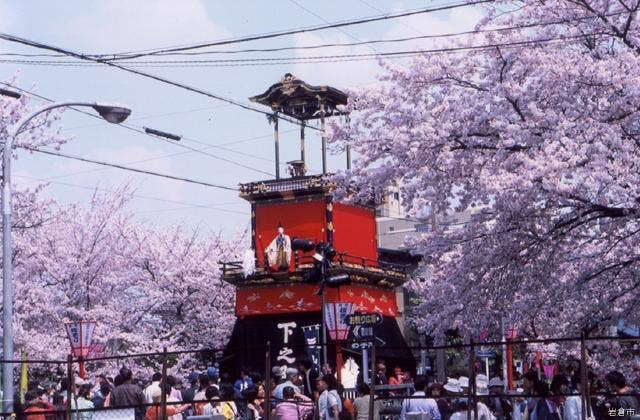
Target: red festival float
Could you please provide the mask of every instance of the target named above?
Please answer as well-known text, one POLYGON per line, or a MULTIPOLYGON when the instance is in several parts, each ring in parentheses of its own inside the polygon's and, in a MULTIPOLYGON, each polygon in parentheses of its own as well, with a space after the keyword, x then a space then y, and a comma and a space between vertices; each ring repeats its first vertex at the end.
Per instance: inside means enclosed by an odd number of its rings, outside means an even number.
POLYGON ((271 119, 275 127, 276 179, 240 185, 240 196, 251 203, 251 214, 253 262, 224 263, 224 280, 236 286, 236 324, 226 353, 237 368, 241 366, 259 368, 264 362, 264 344, 271 342, 273 365, 293 365, 302 358, 308 358, 319 364, 328 361, 340 369, 343 350, 361 364, 360 351, 354 346, 343 349, 344 341, 331 341, 330 335, 323 331, 323 301, 327 304, 340 302, 353 304, 341 306, 354 309, 356 314, 382 314, 382 322, 373 328, 379 354, 407 366, 413 360, 407 348, 395 318, 398 314, 395 290, 405 282, 407 276, 403 267, 382 262, 378 257, 375 212, 374 207, 336 202, 333 196, 334 186, 326 176, 326 143, 322 138, 323 175, 306 176, 305 171, 305 148, 304 129, 308 120, 319 119, 323 129, 326 118, 341 115, 340 106, 346 104, 347 96, 339 90, 326 86, 311 86, 287 73, 283 80, 250 100, 269 106, 274 113, 271 119), (289 162, 291 178, 281 178, 279 172, 279 143, 278 120, 282 114, 301 122, 300 161, 289 162))

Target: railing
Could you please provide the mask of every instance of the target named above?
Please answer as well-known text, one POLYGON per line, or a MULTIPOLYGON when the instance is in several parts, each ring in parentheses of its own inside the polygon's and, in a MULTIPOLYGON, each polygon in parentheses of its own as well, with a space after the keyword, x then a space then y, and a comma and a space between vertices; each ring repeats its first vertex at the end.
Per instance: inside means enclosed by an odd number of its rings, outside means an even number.
POLYGON ((300 191, 315 189, 321 190, 331 186, 333 184, 328 181, 326 177, 322 175, 313 175, 309 176, 253 182, 240 185, 240 196, 262 195, 266 195, 283 192, 300 191))
MULTIPOLYGON (((462 374, 468 377, 470 387, 453 395, 442 395, 434 398, 444 400, 453 410, 455 404, 465 403, 467 413, 477 419, 480 403, 487 404, 486 389, 482 392, 475 379, 481 374, 486 374, 477 363, 482 358, 475 353, 483 347, 493 347, 498 352, 506 352, 508 346, 521 346, 523 354, 541 351, 543 345, 562 344, 579 347, 579 357, 575 356, 579 364, 578 374, 583 384, 591 382, 593 387, 585 386, 578 392, 559 392, 558 396, 578 396, 584 405, 583 414, 594 413, 597 419, 618 416, 615 405, 607 406, 607 402, 615 402, 618 395, 600 386, 602 382, 593 377, 589 363, 596 353, 604 351, 599 343, 614 342, 620 344, 623 352, 609 355, 621 362, 624 355, 638 354, 635 345, 640 344, 640 338, 600 337, 589 337, 584 335, 580 337, 564 337, 524 340, 512 340, 477 343, 472 340, 464 343, 436 346, 415 346, 409 347, 420 354, 420 360, 414 360, 421 363, 438 353, 442 353, 441 371, 431 372, 441 378, 440 385, 449 377, 462 374), (445 357, 460 358, 463 363, 457 368, 444 361, 445 357), (532 344, 537 344, 535 349, 525 349, 532 344), (454 351, 458 355, 453 355, 445 350, 454 351)), ((224 363, 224 357, 216 355, 226 349, 207 349, 188 351, 165 351, 159 352, 86 358, 88 377, 94 377, 98 374, 112 375, 122 366, 149 366, 153 362, 152 369, 160 371, 168 379, 167 371, 176 356, 189 355, 203 358, 192 367, 198 370, 204 369, 216 362, 224 363)), ((151 407, 164 414, 170 406, 180 406, 185 403, 169 401, 168 397, 153 404, 143 404, 96 409, 84 408, 82 403, 71 393, 66 403, 53 404, 44 412, 32 413, 31 416, 44 415, 46 419, 69 420, 121 420, 125 418, 133 420, 135 410, 143 413, 151 407)), ((22 363, 28 364, 30 375, 34 376, 40 370, 40 375, 55 383, 64 378, 74 390, 75 372, 79 359, 70 356, 65 360, 0 360, 0 364, 8 363, 17 368, 22 363)), ((397 419, 404 400, 423 399, 425 396, 410 396, 413 384, 396 385, 375 385, 372 393, 381 404, 379 420, 397 419)), ((270 362, 274 352, 269 341, 252 348, 263 352, 265 359, 256 361, 255 373, 264 373, 261 383, 268 386, 273 378, 270 362)), ((521 406, 523 398, 540 397, 521 390, 505 390, 491 395, 494 399, 500 397, 513 403, 514 408, 521 406)), ((401 349, 392 345, 379 347, 374 344, 371 348, 369 362, 371 367, 377 366, 376 352, 383 348, 388 350, 401 349)), ((197 405, 205 400, 189 401, 184 413, 197 412, 197 405)), ((263 405, 270 408, 276 403, 270 393, 266 393, 263 405)), ((539 371, 535 374, 540 380, 548 382, 551 378, 539 371)), ((353 389, 347 389, 344 398, 355 399, 355 393, 353 389)), ((305 352, 306 346, 289 345, 299 353, 305 352)), ((270 410, 265 410, 264 420, 271 419, 270 410)), ((15 413, 0 412, 0 416, 8 417, 15 413)), ((19 409, 17 419, 24 418, 24 412, 19 409)), ((638 397, 639 393, 635 391, 625 395, 638 397)), ((234 379, 238 372, 231 372, 234 379)), ((343 346, 343 352, 351 351, 343 346)), ((628 381, 632 381, 633 377, 627 376, 628 381)), ((191 368, 182 371, 186 374, 191 368)))
MULTIPOLYGON (((403 280, 410 272, 414 266, 407 264, 397 264, 344 253, 338 253, 332 262, 330 269, 357 270, 403 280)), ((297 272, 303 269, 309 269, 313 267, 314 261, 313 256, 308 253, 303 254, 295 250, 293 257, 293 271, 297 272)), ((242 261, 230 261, 228 262, 220 262, 223 269, 223 275, 227 277, 242 275, 243 271, 242 261)), ((262 266, 256 258, 256 275, 270 274, 279 273, 274 272, 269 269, 266 257, 262 259, 262 266)), ((288 271, 282 271, 283 274, 288 271)))

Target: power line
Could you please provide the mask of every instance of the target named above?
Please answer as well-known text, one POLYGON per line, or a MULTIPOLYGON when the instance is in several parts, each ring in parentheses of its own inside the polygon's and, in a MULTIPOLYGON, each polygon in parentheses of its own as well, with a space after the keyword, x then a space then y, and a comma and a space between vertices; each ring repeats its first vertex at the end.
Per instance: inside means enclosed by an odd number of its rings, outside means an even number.
MULTIPOLYGON (((0 33, 0 39, 29 46, 36 48, 58 52, 66 55, 86 61, 103 64, 112 67, 170 85, 195 93, 196 93, 249 110, 256 112, 271 118, 273 117, 273 113, 241 103, 232 99, 192 86, 156 75, 120 65, 107 60, 95 58, 81 53, 77 53, 63 48, 34 41, 4 33, 0 33)), ((301 126, 301 122, 291 118, 279 114, 278 118, 284 121, 301 126)), ((314 130, 321 131, 320 129, 309 127, 314 130)), ((494 0, 481 0, 483 2, 492 1, 494 0)))
MULTIPOLYGON (((146 135, 150 137, 170 143, 178 147, 184 148, 194 152, 199 153, 212 158, 230 163, 237 166, 253 171, 271 176, 273 176, 273 174, 232 160, 208 153, 201 149, 192 148, 188 146, 181 145, 152 135, 145 131, 143 127, 139 127, 125 123, 117 124, 118 127, 124 128, 137 133, 146 135)), ((208 143, 192 139, 184 138, 184 140, 200 144, 207 145, 207 148, 216 148, 227 151, 262 160, 273 161, 262 157, 238 151, 217 145, 212 145, 208 143)), ((53 100, 21 88, 6 82, 0 82, 5 85, 47 102, 54 102, 53 100)), ((102 121, 101 117, 98 116, 80 109, 71 107, 73 110, 100 120, 102 121)))
POLYGON ((233 191, 238 191, 237 188, 215 184, 204 181, 196 180, 147 170, 129 167, 127 166, 114 163, 90 159, 79 156, 32 147, 21 145, 16 145, 16 147, 38 153, 61 157, 74 160, 105 166, 116 168, 123 170, 155 176, 204 186, 233 191))
MULTIPOLYGON (((124 164, 133 164, 142 163, 187 154, 192 152, 190 151, 183 151, 179 152, 166 154, 150 158, 127 162, 124 164)), ((44 178, 47 180, 56 179, 76 175, 93 172, 109 169, 110 168, 96 168, 94 169, 74 172, 53 177, 44 178)), ((267 135, 255 136, 250 138, 233 141, 221 144, 224 145, 233 144, 237 144, 242 142, 246 142, 269 137, 272 137, 272 133, 267 135)), ((297 129, 292 129, 283 131, 282 133, 297 131, 297 129)), ((203 149, 214 147, 211 145, 209 145, 203 149)))
MULTIPOLYGON (((130 62, 133 65, 153 67, 153 63, 162 64, 156 67, 217 67, 240 66, 270 65, 304 63, 323 63, 357 61, 376 59, 380 57, 403 58, 418 55, 441 53, 455 53, 504 47, 514 47, 526 45, 550 43, 556 41, 572 40, 608 34, 602 32, 576 35, 551 37, 536 39, 529 39, 518 41, 511 41, 503 43, 493 43, 478 45, 412 50, 407 50, 373 53, 326 55, 318 56, 296 57, 232 59, 212 60, 169 60, 142 62, 130 62)), ((30 64, 55 65, 55 61, 44 61, 30 64)), ((82 65, 82 63, 66 62, 67 65, 82 65)), ((10 60, 0 60, 0 62, 8 62, 10 60)))
MULTIPOLYGON (((154 56, 189 56, 225 54, 251 53, 260 52, 275 52, 297 50, 309 50, 336 47, 349 47, 373 44, 395 43, 419 40, 424 39, 434 39, 455 37, 459 36, 502 32, 565 24, 591 19, 591 16, 585 16, 576 18, 539 22, 534 22, 527 24, 511 26, 455 32, 388 39, 369 40, 356 42, 334 43, 330 43, 302 46, 295 46, 268 48, 259 48, 236 50, 222 50, 166 53, 158 54, 154 54, 154 56)), ((0 53, 0 56, 41 57, 65 57, 68 55, 62 54, 31 54, 9 53, 0 53)), ((155 60, 157 61, 127 61, 126 64, 145 63, 163 63, 171 61, 155 60)), ((629 14, 628 10, 627 11, 614 12, 604 15, 606 17, 611 17, 623 14, 629 14)), ((361 0, 365 4, 370 7, 374 6, 361 0)), ((54 61, 42 61, 46 64, 54 61)), ((418 31, 416 28, 411 27, 413 30, 418 31)), ((186 63, 194 61, 183 61, 186 63)), ((89 65, 100 65, 98 63, 89 65)), ((179 61, 172 61, 176 63, 179 61)))
MULTIPOLYGON (((159 54, 160 53, 186 51, 214 46, 227 45, 274 38, 302 33, 314 32, 329 29, 339 28, 404 17, 421 14, 430 13, 493 2, 495 0, 476 0, 474 1, 457 3, 434 7, 401 12, 370 17, 330 23, 324 25, 288 30, 280 31, 268 34, 262 34, 221 41, 196 44, 188 46, 160 49, 150 52, 135 54, 114 54, 113 60, 127 59, 159 54)), ((106 55, 101 56, 106 58, 106 55)))
MULTIPOLYGON (((146 195, 141 195, 136 193, 132 193, 131 196, 136 198, 150 200, 172 204, 178 204, 187 206, 186 208, 203 208, 217 211, 246 215, 249 213, 238 211, 236 211, 209 205, 192 203, 182 201, 172 200, 146 195)), ((51 181, 46 178, 39 178, 22 175, 14 175, 20 178, 30 179, 36 181, 77 188, 112 193, 117 192, 114 190, 71 183, 58 181, 51 181)))

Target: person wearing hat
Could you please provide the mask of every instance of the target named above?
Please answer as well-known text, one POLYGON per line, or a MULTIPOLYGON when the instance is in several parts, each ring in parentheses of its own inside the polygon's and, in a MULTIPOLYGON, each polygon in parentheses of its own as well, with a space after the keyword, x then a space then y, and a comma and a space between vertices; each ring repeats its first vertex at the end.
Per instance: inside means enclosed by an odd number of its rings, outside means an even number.
POLYGON ((283 392, 284 388, 288 386, 292 387, 295 393, 300 394, 300 388, 296 385, 298 381, 298 370, 294 368, 288 368, 286 371, 286 378, 284 382, 276 386, 274 393, 274 397, 277 402, 282 401, 284 397, 283 392))
POLYGON ((239 397, 243 391, 253 386, 253 383, 251 379, 249 370, 245 368, 240 370, 240 378, 234 382, 234 388, 237 396, 239 397))
POLYGON ((510 419, 513 411, 513 408, 511 402, 503 396, 504 382, 498 377, 493 377, 488 381, 489 394, 488 405, 495 415, 498 420, 503 420, 510 419))
POLYGON ((478 397, 476 403, 478 419, 483 420, 495 420, 496 418, 486 404, 489 394, 488 382, 488 378, 484 374, 480 374, 476 376, 476 394, 478 397))
POLYGON ((463 390, 462 390, 459 380, 454 378, 447 378, 447 381, 443 387, 445 391, 447 391, 448 396, 449 395, 456 395, 456 396, 461 394, 463 390))

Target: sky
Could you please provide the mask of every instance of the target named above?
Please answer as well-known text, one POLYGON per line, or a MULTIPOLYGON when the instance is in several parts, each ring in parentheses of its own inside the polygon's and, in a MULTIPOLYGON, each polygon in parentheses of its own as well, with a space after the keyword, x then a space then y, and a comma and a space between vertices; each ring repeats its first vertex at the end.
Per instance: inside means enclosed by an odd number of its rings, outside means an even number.
MULTIPOLYGON (((240 183, 274 178, 273 128, 264 115, 106 66, 65 66, 39 65, 0 61, 0 81, 12 80, 15 85, 56 100, 83 100, 124 104, 134 111, 126 122, 182 135, 181 145, 206 151, 200 153, 68 110, 58 122, 64 136, 70 137, 62 152, 232 187, 240 183)), ((122 0, 85 1, 7 0, 0 3, 0 31, 79 52, 97 54, 134 51, 213 41, 446 4, 442 1, 327 0, 323 2, 299 0, 257 1, 153 0, 140 1, 122 0)), ((229 236, 249 226, 249 205, 234 192, 96 166, 91 164, 21 151, 12 171, 18 189, 47 183, 43 194, 62 203, 85 203, 95 191, 112 191, 127 183, 135 192, 128 209, 139 219, 159 227, 180 223, 229 236)), ((313 85, 329 85, 342 89, 374 88, 381 68, 376 60, 346 62, 235 66, 144 67, 139 69, 246 103, 250 97, 261 93, 288 72, 313 85)), ((214 49, 272 48, 395 38, 471 30, 483 12, 479 8, 467 7, 440 12, 239 44, 214 49)), ((316 50, 173 57, 164 57, 169 60, 218 58, 297 57, 316 55, 354 54, 430 48, 442 41, 422 40, 401 43, 337 47, 316 50)), ((299 157, 299 128, 282 121, 280 153, 281 175, 287 174, 284 163, 299 157)), ((308 173, 318 173, 321 168, 320 140, 317 131, 308 129, 306 135, 308 173)), ((6 53, 48 53, 0 40, 0 60, 19 59, 6 53)), ((329 171, 345 169, 345 154, 335 150, 329 158, 329 171)), ((34 99, 29 103, 34 109, 44 103, 34 99)), ((393 61, 398 65, 407 65, 407 59, 393 61)), ((46 57, 31 60, 56 60, 46 57)))

